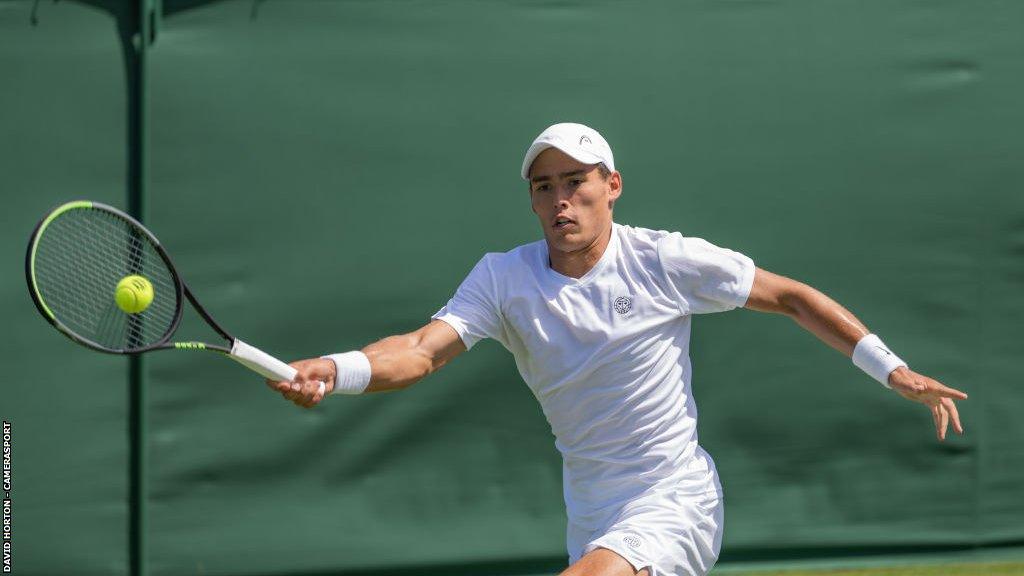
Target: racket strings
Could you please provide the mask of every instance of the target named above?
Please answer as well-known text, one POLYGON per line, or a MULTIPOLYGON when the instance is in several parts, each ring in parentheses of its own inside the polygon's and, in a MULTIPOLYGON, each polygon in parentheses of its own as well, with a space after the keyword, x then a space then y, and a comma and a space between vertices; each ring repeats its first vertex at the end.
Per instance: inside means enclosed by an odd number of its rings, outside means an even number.
POLYGON ((40 244, 37 254, 36 265, 37 280, 45 299, 63 322, 73 329, 84 334, 89 332, 94 328, 91 324, 93 319, 103 310, 98 301, 82 298, 77 291, 82 276, 78 268, 91 265, 90 258, 84 257, 77 245, 69 247, 46 242, 40 244), (45 263, 53 264, 48 267, 45 263))
POLYGON ((50 222, 38 239, 34 264, 35 283, 41 298, 60 322, 73 332, 106 348, 119 351, 130 351, 150 346, 164 339, 171 330, 180 305, 175 281, 171 271, 148 237, 131 223, 116 215, 99 209, 74 209, 62 214, 50 222), (119 309, 114 298, 117 285, 124 276, 143 275, 153 286, 154 297, 151 304, 142 312, 131 314, 119 309))
MULTIPOLYGON (((125 234, 115 236, 98 245, 100 255, 103 262, 115 262, 127 255, 122 271, 146 277, 154 287, 154 294, 161 293, 165 298, 154 298, 150 306, 143 312, 136 314, 126 314, 116 306, 111 296, 106 299, 100 326, 106 329, 100 333, 118 339, 125 335, 125 347, 131 349, 149 345, 159 340, 170 327, 176 309, 176 291, 169 274, 163 275, 166 280, 161 287, 161 275, 153 273, 166 268, 161 258, 148 244, 140 239, 141 233, 124 221, 115 219, 126 227, 125 234), (157 262, 159 267, 147 266, 146 262, 157 262), (173 294, 175 298, 166 298, 173 294)), ((87 233, 93 234, 100 231, 91 226, 87 233)), ((102 212, 98 214, 114 219, 112 215, 102 212)), ((114 279, 114 288, 120 278, 114 279)), ((107 292, 113 295, 113 287, 107 292)))
MULTIPOLYGON (((155 298, 151 307, 141 314, 127 315, 114 304, 112 296, 115 283, 128 272, 146 275, 144 245, 126 222, 121 223, 125 230, 111 235, 99 225, 104 223, 94 218, 74 218, 62 222, 69 225, 69 238, 86 237, 100 240, 92 244, 91 250, 61 250, 66 258, 72 258, 71 262, 65 261, 63 286, 73 289, 67 294, 75 299, 75 305, 66 309, 79 312, 76 317, 80 324, 76 327, 90 329, 105 346, 125 340, 124 345, 117 348, 137 348, 161 336, 159 317, 164 316, 173 320, 173 311, 167 298, 155 298), (72 265, 78 263, 85 268, 106 273, 79 275, 72 265), (156 335, 146 334, 146 326, 159 328, 156 335), (74 283, 76 279, 85 282, 74 283)), ((167 287, 154 286, 154 293, 168 294, 167 287)), ((113 217, 101 212, 97 216, 113 217)), ((154 253, 149 259, 160 257, 154 253)), ((174 293, 172 284, 169 293, 174 293)))
MULTIPOLYGON (((97 242, 91 247, 92 251, 83 251, 81 243, 75 243, 70 250, 66 245, 54 251, 59 276, 50 286, 60 291, 61 300, 72 301, 76 305, 65 308, 67 314, 79 322, 78 327, 92 326, 95 319, 115 311, 119 314, 110 314, 111 318, 124 317, 111 298, 100 299, 88 297, 97 293, 96 275, 83 275, 77 267, 98 268, 102 263, 113 262, 118 258, 118 253, 124 251, 123 247, 112 248, 109 242, 97 242)), ((68 238, 102 238, 84 218, 64 219, 59 223, 68 226, 69 230, 64 232, 68 238)), ((135 242, 128 250, 128 260, 136 259, 142 248, 135 242)), ((37 257, 37 273, 45 278, 48 268, 39 266, 37 257)))
MULTIPOLYGON (((80 239, 86 236, 79 223, 79 219, 66 216, 51 223, 48 234, 42 237, 37 251, 36 266, 37 282, 45 299, 62 322, 77 333, 95 340, 104 340, 101 344, 108 344, 107 339, 96 337, 97 329, 96 321, 108 303, 95 298, 95 271, 98 267, 96 257, 82 246, 80 239), (92 268, 93 274, 87 273, 92 268)), ((93 245, 93 250, 98 250, 98 242, 93 245)))

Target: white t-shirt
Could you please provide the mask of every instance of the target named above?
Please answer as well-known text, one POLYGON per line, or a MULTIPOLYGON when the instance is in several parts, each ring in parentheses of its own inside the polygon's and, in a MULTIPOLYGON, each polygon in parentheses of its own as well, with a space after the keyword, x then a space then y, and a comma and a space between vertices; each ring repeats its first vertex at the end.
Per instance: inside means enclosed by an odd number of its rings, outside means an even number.
POLYGON ((563 459, 563 488, 569 521, 584 529, 597 530, 618 516, 629 503, 666 488, 688 496, 722 491, 713 461, 697 444, 695 403, 692 396, 689 343, 692 314, 726 311, 744 305, 751 289, 755 268, 751 258, 700 239, 672 233, 614 224, 609 245, 597 264, 578 280, 550 269, 546 241, 540 240, 503 253, 488 253, 480 260, 445 307, 432 316, 453 326, 468 349, 482 338, 494 338, 513 354, 520 374, 542 406, 563 459))

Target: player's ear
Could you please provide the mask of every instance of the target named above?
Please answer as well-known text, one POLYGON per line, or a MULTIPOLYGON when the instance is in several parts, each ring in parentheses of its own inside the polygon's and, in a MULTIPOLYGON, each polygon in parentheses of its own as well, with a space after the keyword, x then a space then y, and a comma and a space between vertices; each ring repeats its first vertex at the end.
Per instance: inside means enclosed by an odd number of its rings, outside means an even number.
POLYGON ((608 177, 607 182, 609 189, 609 201, 611 207, 620 196, 622 191, 622 178, 620 172, 614 171, 608 177))

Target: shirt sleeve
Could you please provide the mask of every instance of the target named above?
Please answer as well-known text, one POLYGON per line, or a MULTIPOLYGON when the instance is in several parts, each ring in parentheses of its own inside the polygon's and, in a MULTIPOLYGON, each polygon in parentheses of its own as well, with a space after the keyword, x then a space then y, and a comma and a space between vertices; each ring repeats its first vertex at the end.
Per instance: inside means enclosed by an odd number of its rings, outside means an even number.
POLYGON ((444 306, 430 318, 443 321, 451 326, 457 332, 467 349, 471 349, 482 338, 494 338, 504 343, 503 321, 498 301, 497 285, 494 268, 495 260, 501 254, 486 254, 475 266, 458 288, 455 294, 444 306))
POLYGON ((676 231, 663 237, 658 241, 658 254, 669 293, 676 297, 682 314, 699 314, 728 311, 744 305, 749 295, 753 282, 755 266, 752 260, 744 254, 717 246, 701 238, 683 236, 676 231))

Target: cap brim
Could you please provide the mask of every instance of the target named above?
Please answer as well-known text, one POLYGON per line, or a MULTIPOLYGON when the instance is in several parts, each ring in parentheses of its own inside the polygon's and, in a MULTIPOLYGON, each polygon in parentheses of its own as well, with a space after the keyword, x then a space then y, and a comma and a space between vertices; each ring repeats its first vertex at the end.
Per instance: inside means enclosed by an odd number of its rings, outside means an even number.
POLYGON ((534 142, 528 149, 524 159, 521 171, 521 175, 524 180, 529 180, 529 170, 536 158, 545 150, 549 148, 556 148, 580 162, 587 164, 596 164, 604 161, 601 157, 583 150, 566 146, 562 146, 551 142, 534 142))

